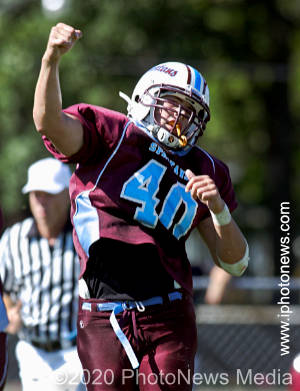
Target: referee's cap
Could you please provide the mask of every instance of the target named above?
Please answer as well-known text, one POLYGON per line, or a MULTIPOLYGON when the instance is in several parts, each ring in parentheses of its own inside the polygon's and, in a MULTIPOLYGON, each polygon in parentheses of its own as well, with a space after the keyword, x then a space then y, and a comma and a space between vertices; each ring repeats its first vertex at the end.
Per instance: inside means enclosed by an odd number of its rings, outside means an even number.
POLYGON ((28 179, 26 185, 22 189, 22 193, 28 193, 32 191, 41 191, 53 194, 57 194, 66 188, 68 188, 71 175, 71 172, 69 167, 58 160, 53 158, 46 158, 38 161, 32 164, 28 169, 28 179))

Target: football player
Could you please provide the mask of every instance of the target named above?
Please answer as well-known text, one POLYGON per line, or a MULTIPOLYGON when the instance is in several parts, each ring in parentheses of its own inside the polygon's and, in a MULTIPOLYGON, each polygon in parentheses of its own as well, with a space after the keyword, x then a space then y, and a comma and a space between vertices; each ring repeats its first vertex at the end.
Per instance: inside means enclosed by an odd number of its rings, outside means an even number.
POLYGON ((88 390, 133 390, 138 386, 140 390, 192 390, 194 356, 196 349, 196 326, 192 295, 192 274, 185 250, 185 241, 194 228, 198 229, 210 250, 215 263, 233 275, 240 276, 248 265, 248 244, 231 214, 237 206, 228 168, 224 163, 196 145, 198 139, 203 133, 210 118, 209 91, 206 81, 197 70, 186 64, 170 62, 154 66, 142 76, 135 87, 131 98, 121 93, 128 104, 127 115, 101 107, 83 103, 63 109, 59 78, 59 63, 63 55, 70 50, 82 35, 81 31, 60 22, 51 30, 35 92, 34 107, 34 119, 37 131, 42 134, 46 146, 53 155, 64 162, 76 163, 77 167, 70 184, 75 246, 81 261, 80 298, 78 321, 78 351, 84 370, 88 390))

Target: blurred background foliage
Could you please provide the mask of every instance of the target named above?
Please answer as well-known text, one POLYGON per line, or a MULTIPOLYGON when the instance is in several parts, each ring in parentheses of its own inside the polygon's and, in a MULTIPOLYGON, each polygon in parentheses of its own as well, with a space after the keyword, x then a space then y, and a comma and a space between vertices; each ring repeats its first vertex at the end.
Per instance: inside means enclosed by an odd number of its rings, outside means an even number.
POLYGON ((300 180, 299 173, 300 158, 298 129, 300 118, 300 66, 300 2, 296 0, 248 0, 101 0, 0 0, 0 30, 1 44, 0 79, 1 83, 0 106, 0 184, 0 198, 7 226, 27 214, 27 198, 21 194, 21 188, 25 184, 28 165, 38 159, 49 155, 34 128, 32 117, 33 95, 42 57, 51 27, 61 21, 83 30, 83 37, 61 61, 61 80, 64 107, 79 102, 86 102, 125 112, 127 104, 118 97, 119 90, 130 95, 137 80, 146 70, 156 64, 169 60, 186 62, 200 70, 207 80, 210 89, 212 118, 199 144, 229 165, 240 206, 234 215, 254 245, 257 261, 248 272, 255 274, 277 274, 279 270, 280 202, 290 201, 293 242, 293 254, 297 260, 300 252, 299 221, 300 180))

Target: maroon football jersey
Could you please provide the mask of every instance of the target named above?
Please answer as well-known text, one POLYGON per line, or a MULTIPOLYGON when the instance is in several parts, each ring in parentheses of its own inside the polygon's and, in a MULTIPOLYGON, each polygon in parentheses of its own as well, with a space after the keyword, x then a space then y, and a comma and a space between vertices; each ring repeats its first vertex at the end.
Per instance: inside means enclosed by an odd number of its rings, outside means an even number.
POLYGON ((83 125, 84 133, 84 144, 79 152, 69 158, 60 154, 48 139, 44 137, 45 145, 55 157, 67 163, 78 163, 70 182, 71 216, 74 228, 74 243, 81 261, 81 276, 83 275, 89 255, 89 247, 101 237, 121 241, 132 244, 150 243, 156 246, 162 263, 170 275, 185 289, 192 292, 192 279, 191 270, 185 251, 185 241, 193 228, 210 215, 207 207, 202 203, 193 199, 190 193, 184 192, 187 181, 185 171, 188 167, 197 175, 209 175, 215 182, 223 199, 231 211, 237 206, 228 169, 226 165, 197 146, 193 147, 189 152, 181 156, 175 153, 164 150, 148 131, 120 113, 99 107, 85 104, 80 104, 69 107, 64 111, 77 117, 83 125))

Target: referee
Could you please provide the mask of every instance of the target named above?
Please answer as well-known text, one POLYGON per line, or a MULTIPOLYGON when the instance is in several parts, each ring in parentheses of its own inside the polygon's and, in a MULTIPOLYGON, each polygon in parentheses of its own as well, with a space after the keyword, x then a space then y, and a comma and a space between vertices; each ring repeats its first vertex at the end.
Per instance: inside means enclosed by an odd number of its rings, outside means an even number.
POLYGON ((7 308, 9 323, 6 331, 13 334, 18 333, 19 339, 16 348, 16 355, 19 365, 20 377, 24 391, 51 390, 73 390, 86 389, 81 382, 82 370, 76 347, 76 331, 77 309, 79 263, 73 246, 71 225, 69 221, 69 202, 68 189, 71 173, 68 166, 52 158, 45 158, 31 165, 28 171, 28 182, 23 188, 23 193, 29 193, 29 204, 32 216, 5 229, 0 244, 0 274, 2 278, 4 291, 4 301, 7 308))

